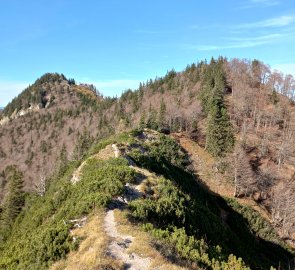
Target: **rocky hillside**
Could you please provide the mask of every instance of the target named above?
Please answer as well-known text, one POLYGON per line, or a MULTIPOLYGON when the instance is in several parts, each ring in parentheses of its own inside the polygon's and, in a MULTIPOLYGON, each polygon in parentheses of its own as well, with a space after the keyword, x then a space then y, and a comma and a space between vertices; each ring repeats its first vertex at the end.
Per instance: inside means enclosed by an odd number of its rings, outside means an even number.
MULTIPOLYGON (((94 137, 98 136, 97 131, 92 123, 98 124, 98 115, 94 119, 87 107, 90 102, 97 103, 103 108, 108 107, 107 103, 112 100, 102 98, 93 86, 85 85, 76 85, 74 80, 67 80, 63 75, 55 74, 46 74, 26 89, 3 110, 0 131, 0 141, 1 171, 5 171, 5 168, 11 165, 16 165, 24 174, 25 190, 32 190, 41 178, 45 178, 51 174, 59 164, 60 158, 63 154, 65 159, 79 159, 83 156, 83 152, 92 142, 94 137)), ((6 179, 2 176, 1 183, 2 189, 5 189, 6 179)))

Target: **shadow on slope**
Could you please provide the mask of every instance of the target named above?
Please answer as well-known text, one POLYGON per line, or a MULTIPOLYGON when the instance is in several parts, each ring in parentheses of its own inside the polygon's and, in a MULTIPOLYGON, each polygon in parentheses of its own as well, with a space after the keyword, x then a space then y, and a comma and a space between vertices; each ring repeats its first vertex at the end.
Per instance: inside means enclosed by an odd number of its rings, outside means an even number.
POLYGON ((294 255, 290 249, 281 241, 268 222, 261 217, 256 211, 248 207, 242 206, 232 199, 223 198, 207 190, 198 183, 198 179, 190 173, 185 171, 184 167, 171 164, 171 160, 168 160, 162 156, 152 155, 151 151, 149 156, 137 153, 130 154, 137 164, 163 176, 167 179, 172 180, 176 185, 184 194, 189 196, 184 209, 186 217, 182 220, 173 215, 159 216, 156 210, 146 210, 151 212, 143 218, 138 219, 143 222, 152 222, 154 227, 162 230, 166 230, 174 226, 178 228, 184 228, 187 235, 193 236, 199 239, 203 238, 209 246, 220 246, 222 249, 222 255, 225 259, 232 253, 241 258, 253 269, 269 269, 271 266, 282 267, 277 269, 294 269, 294 255))

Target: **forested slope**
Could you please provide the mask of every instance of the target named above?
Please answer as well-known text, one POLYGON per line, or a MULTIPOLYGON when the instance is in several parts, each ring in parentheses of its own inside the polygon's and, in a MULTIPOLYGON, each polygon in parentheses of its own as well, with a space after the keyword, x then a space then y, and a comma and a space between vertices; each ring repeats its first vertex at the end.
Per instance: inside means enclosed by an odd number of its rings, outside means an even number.
MULTIPOLYGON (((233 190, 232 197, 245 197, 253 201, 267 213, 269 221, 283 239, 294 245, 295 233, 295 201, 293 196, 295 188, 295 131, 294 78, 290 75, 284 75, 276 71, 271 71, 268 66, 258 61, 219 58, 190 65, 182 72, 169 71, 166 76, 142 83, 136 91, 127 90, 118 98, 103 97, 92 85, 77 84, 74 79, 67 79, 63 74, 47 73, 26 89, 7 106, 1 114, 0 139, 0 196, 2 216, 7 212, 10 198, 14 198, 13 185, 22 186, 21 190, 27 192, 19 197, 17 209, 12 209, 13 213, 8 224, 12 225, 20 210, 24 206, 25 198, 37 194, 43 198, 46 188, 52 185, 54 172, 65 170, 67 164, 79 164, 86 156, 90 147, 107 136, 136 128, 146 127, 166 133, 175 132, 196 142, 210 157, 211 179, 222 179, 233 190), (14 178, 21 179, 20 183, 14 183, 14 178)), ((233 252, 244 259, 248 263, 246 256, 233 252)), ((144 216, 137 218, 144 221, 144 216)))

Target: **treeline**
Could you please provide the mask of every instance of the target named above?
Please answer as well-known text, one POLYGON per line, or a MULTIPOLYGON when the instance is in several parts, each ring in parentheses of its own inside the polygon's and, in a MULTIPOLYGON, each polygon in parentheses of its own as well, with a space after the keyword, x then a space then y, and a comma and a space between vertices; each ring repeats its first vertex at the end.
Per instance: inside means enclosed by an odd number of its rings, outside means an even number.
POLYGON ((127 113, 129 104, 133 114, 139 111, 139 127, 146 127, 157 130, 171 132, 186 132, 190 135, 197 135, 198 131, 198 122, 204 118, 208 119, 206 135, 206 148, 213 156, 222 157, 228 152, 232 151, 234 146, 234 130, 227 110, 227 106, 224 98, 229 88, 227 84, 224 68, 226 59, 220 58, 216 60, 212 59, 210 63, 202 62, 188 66, 183 74, 178 74, 173 70, 168 72, 166 76, 149 81, 140 85, 139 90, 133 92, 129 90, 123 93, 116 106, 115 112, 119 118, 124 119, 127 125, 133 122, 132 117, 127 113), (189 116, 176 113, 182 109, 176 108, 174 114, 167 113, 167 102, 164 97, 166 93, 174 92, 178 99, 175 103, 181 108, 181 96, 183 89, 181 80, 181 76, 186 76, 190 78, 189 85, 199 83, 200 88, 197 94, 190 97, 191 98, 197 100, 201 103, 202 111, 198 112, 191 111, 189 116), (148 108, 143 108, 143 103, 148 96, 156 92, 160 92, 162 96, 155 104, 150 104, 148 108))

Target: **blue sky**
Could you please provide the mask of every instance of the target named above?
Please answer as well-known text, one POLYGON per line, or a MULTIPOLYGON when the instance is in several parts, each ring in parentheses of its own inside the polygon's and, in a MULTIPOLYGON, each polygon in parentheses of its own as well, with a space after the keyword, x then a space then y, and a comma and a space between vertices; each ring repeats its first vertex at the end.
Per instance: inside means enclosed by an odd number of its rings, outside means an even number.
POLYGON ((294 0, 224 0, 199 1, 193 0, 83 0, 26 0, 0 0, 0 106, 5 105, 29 84, 46 72, 58 72, 74 78, 79 82, 93 83, 105 95, 120 95, 125 88, 137 88, 140 81, 145 81, 150 78, 165 75, 167 71, 173 68, 178 71, 183 70, 186 65, 207 58, 222 56, 262 60, 273 68, 295 75, 295 4, 294 0))

